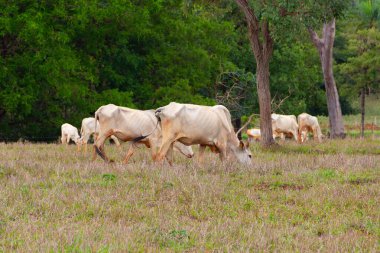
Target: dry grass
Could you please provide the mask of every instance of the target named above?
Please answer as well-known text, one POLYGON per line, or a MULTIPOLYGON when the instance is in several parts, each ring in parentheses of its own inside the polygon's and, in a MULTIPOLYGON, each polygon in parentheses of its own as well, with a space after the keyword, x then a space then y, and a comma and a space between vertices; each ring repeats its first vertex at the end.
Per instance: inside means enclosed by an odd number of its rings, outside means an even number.
MULTIPOLYGON (((248 169, 233 163, 221 164, 215 155, 209 153, 205 165, 199 166, 191 159, 183 158, 176 154, 176 167, 152 165, 148 151, 140 149, 129 165, 104 163, 99 158, 94 162, 90 162, 90 154, 86 157, 76 153, 74 145, 68 147, 52 144, 0 144, 0 251, 104 252, 137 251, 213 251, 340 252, 380 252, 380 141, 345 140, 341 141, 329 141, 319 145, 311 143, 302 146, 288 142, 276 150, 263 151, 257 146, 252 147, 254 158, 254 165, 248 169)), ((112 147, 107 147, 111 157, 121 162, 123 154, 112 147)))

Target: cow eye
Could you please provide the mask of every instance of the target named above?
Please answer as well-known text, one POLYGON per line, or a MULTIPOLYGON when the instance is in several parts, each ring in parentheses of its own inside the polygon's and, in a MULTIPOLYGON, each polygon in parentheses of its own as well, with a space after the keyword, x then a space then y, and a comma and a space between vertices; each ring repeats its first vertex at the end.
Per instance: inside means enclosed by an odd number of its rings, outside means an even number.
POLYGON ((252 156, 252 155, 248 155, 250 159, 252 156))

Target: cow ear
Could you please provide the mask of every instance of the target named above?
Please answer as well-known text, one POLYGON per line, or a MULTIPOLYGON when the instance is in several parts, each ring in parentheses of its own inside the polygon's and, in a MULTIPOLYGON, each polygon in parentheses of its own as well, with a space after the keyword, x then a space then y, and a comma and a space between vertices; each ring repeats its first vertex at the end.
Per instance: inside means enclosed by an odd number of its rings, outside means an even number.
POLYGON ((244 149, 245 147, 245 143, 244 145, 243 141, 240 140, 240 141, 239 145, 240 149, 244 149))
POLYGON ((248 141, 245 143, 245 147, 248 148, 249 148, 250 143, 248 141))

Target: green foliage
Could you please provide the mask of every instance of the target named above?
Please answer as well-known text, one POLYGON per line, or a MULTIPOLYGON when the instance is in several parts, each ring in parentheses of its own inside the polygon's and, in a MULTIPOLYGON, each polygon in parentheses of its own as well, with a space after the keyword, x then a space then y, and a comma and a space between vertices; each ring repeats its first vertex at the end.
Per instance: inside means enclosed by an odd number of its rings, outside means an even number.
POLYGON ((274 51, 271 67, 271 93, 275 102, 285 99, 283 104, 275 111, 280 113, 297 115, 306 111, 314 115, 319 115, 326 114, 327 109, 324 90, 321 88, 322 76, 320 68, 318 56, 314 48, 302 43, 279 45, 274 51))
POLYGON ((353 104, 358 103, 358 95, 363 87, 372 91, 376 91, 379 87, 378 83, 380 79, 378 72, 380 65, 380 59, 378 53, 380 49, 380 34, 379 30, 380 20, 379 14, 380 10, 380 1, 376 0, 364 1, 360 0, 355 2, 356 8, 353 8, 350 14, 350 20, 341 24, 345 27, 339 33, 338 37, 339 41, 339 65, 336 66, 337 79, 341 84, 341 90, 343 94, 347 94, 347 97, 354 101, 353 104))
MULTIPOLYGON (((0 139, 17 140, 21 138, 38 141, 56 141, 60 132, 60 125, 67 122, 79 127, 82 119, 92 115, 99 106, 110 103, 140 109, 153 109, 173 101, 209 105, 217 104, 221 91, 220 86, 231 87, 238 85, 242 89, 233 91, 238 106, 226 103, 235 119, 258 111, 255 71, 256 66, 246 33, 246 28, 236 3, 232 1, 197 1, 179 0, 167 1, 97 0, 37 1, 24 0, 20 1, 1 1, 0 9, 0 139)), ((305 34, 305 25, 315 26, 333 16, 341 16, 348 2, 343 0, 291 1, 280 0, 277 5, 262 1, 251 1, 258 17, 269 21, 271 31, 276 41, 271 67, 271 89, 275 104, 289 96, 277 111, 282 113, 297 114, 304 111, 318 115, 326 114, 326 102, 318 57, 305 34)), ((374 73, 378 65, 376 26, 372 33, 368 28, 378 16, 376 0, 369 7, 367 1, 356 1, 350 16, 356 24, 365 23, 357 35, 349 23, 338 29, 336 62, 347 64, 338 68, 337 81, 346 85, 339 87, 344 97, 353 95, 358 83, 373 82, 379 79, 374 73), (357 72, 362 66, 369 66, 368 74, 363 75, 357 72), (359 46, 366 46, 363 52, 359 46)), ((342 103, 343 110, 350 107, 350 103, 342 103)))
POLYGON ((61 123, 68 122, 79 127, 82 118, 89 116, 101 105, 110 103, 143 109, 154 108, 172 101, 206 104, 214 104, 212 85, 219 70, 219 65, 229 62, 228 57, 235 45, 235 34, 233 22, 222 20, 223 15, 214 15, 213 10, 198 6, 189 11, 185 11, 182 1, 145 1, 135 2, 127 0, 97 1, 70 1, 18 1, 1 4, 0 27, 1 52, 0 65, 0 126, 2 130, 1 137, 17 139, 21 137, 32 139, 44 136, 45 140, 56 140, 61 123))
POLYGON ((351 36, 350 41, 349 39, 348 47, 355 55, 348 58, 346 63, 340 64, 338 69, 345 77, 347 85, 353 84, 356 88, 369 87, 376 88, 380 80, 380 76, 378 72, 380 68, 380 57, 379 53, 380 49, 380 31, 375 28, 369 28, 371 29, 360 30, 355 34, 351 36))

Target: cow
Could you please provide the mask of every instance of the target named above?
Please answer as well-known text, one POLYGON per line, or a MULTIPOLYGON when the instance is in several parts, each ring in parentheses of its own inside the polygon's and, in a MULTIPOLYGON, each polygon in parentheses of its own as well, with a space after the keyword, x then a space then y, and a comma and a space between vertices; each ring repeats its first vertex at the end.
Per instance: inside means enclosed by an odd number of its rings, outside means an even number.
MULTIPOLYGON (((140 110, 108 104, 109 105, 101 106, 95 113, 95 118, 99 124, 99 135, 95 142, 94 147, 95 151, 94 155, 94 159, 96 158, 96 152, 104 161, 110 161, 104 153, 104 143, 107 138, 113 135, 124 142, 129 141, 133 141, 133 143, 130 147, 124 159, 124 163, 128 163, 128 161, 133 154, 134 153, 135 143, 145 144, 149 149, 150 147, 153 160, 155 160, 157 151, 155 150, 161 145, 161 128, 156 117, 155 118, 154 110, 140 110)), ((175 143, 174 147, 184 155, 191 159, 194 154, 191 148, 179 143, 175 143)), ((170 165, 172 163, 172 152, 166 157, 170 165)))
POLYGON ((301 113, 303 114, 298 115, 299 135, 299 142, 304 142, 307 137, 310 131, 313 135, 314 140, 321 142, 323 137, 320 126, 319 125, 317 117, 313 116, 310 115, 306 113, 301 113))
MULTIPOLYGON (((251 128, 253 129, 248 129, 246 133, 247 133, 248 137, 248 142, 252 142, 253 141, 251 140, 260 141, 261 137, 261 130, 257 128, 251 128)), ((288 134, 273 132, 273 137, 274 141, 277 137, 279 137, 283 140, 288 136, 292 137, 292 134, 288 134)))
POLYGON ((296 117, 293 115, 287 115, 271 114, 273 135, 276 136, 280 136, 282 140, 284 140, 286 135, 287 135, 291 134, 296 141, 298 141, 298 126, 296 117))
POLYGON ((205 106, 189 104, 183 104, 172 102, 168 105, 157 109, 154 113, 161 123, 162 131, 162 143, 157 156, 157 162, 162 161, 166 154, 171 149, 175 141, 181 142, 185 145, 193 145, 200 144, 199 160, 202 161, 203 156, 206 146, 210 147, 213 152, 219 153, 220 158, 223 162, 231 153, 240 162, 250 166, 252 156, 247 145, 238 139, 232 126, 230 113, 227 108, 221 105, 211 106, 205 106))
MULTIPOLYGON (((80 134, 81 132, 80 144, 78 145, 84 145, 84 152, 87 153, 87 144, 89 139, 92 134, 94 134, 94 140, 95 140, 98 134, 98 132, 95 132, 95 118, 91 117, 87 117, 89 118, 85 118, 82 120, 81 129, 80 134)), ((120 143, 116 137, 112 135, 110 137, 115 143, 118 147, 120 147, 120 143)))
POLYGON ((251 128, 253 129, 248 129, 246 132, 248 136, 248 142, 252 142, 252 140, 259 141, 260 141, 261 137, 261 133, 260 129, 256 128, 251 128))
MULTIPOLYGON (((64 144, 68 145, 70 141, 71 140, 72 140, 78 145, 80 141, 80 137, 78 131, 78 129, 70 124, 67 123, 63 123, 61 127, 61 140, 62 144, 64 144)), ((79 152, 79 149, 78 150, 79 152)))

